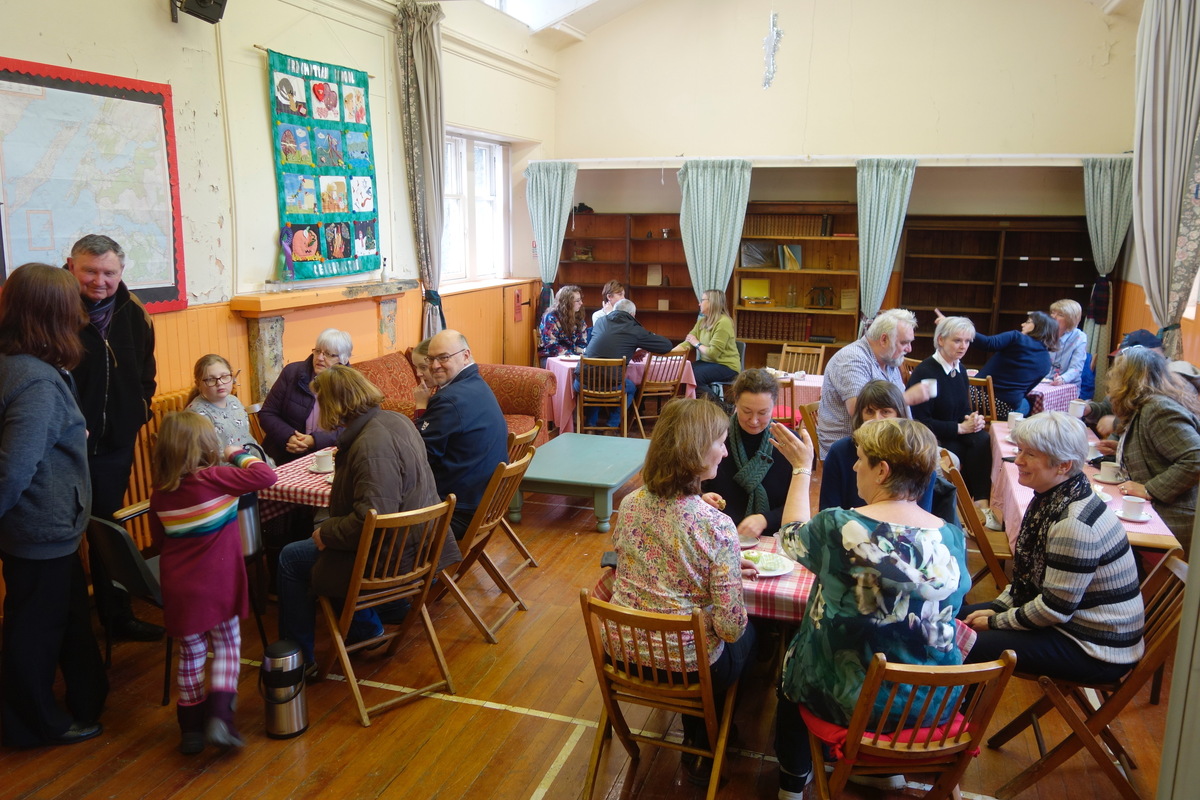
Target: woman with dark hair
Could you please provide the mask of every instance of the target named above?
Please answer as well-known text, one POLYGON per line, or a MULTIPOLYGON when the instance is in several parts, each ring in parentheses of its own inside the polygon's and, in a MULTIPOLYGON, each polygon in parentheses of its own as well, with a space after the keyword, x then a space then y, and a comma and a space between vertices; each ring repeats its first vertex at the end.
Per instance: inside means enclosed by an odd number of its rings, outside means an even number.
MULTIPOLYGON (((998 419, 1007 419, 1008 413, 1014 411, 1026 414, 1031 410, 1026 394, 1045 377, 1051 368, 1051 353, 1058 347, 1058 323, 1045 312, 1033 311, 1019 329, 991 336, 976 332, 974 343, 994 354, 978 372, 978 377, 992 377, 997 407, 996 411, 998 419)), ((935 310, 938 323, 945 317, 935 310)))
MULTIPOLYGON (((963 659, 955 643, 955 616, 970 585, 963 530, 920 508, 916 501, 936 470, 938 442, 925 425, 908 419, 879 419, 864 424, 854 432, 857 492, 866 502, 854 509, 828 508, 809 519, 809 493, 793 489, 786 504, 780 538, 783 551, 816 574, 804 619, 785 656, 776 712, 776 751, 781 768, 779 798, 801 800, 813 766, 805 727, 797 705, 802 704, 824 720, 846 726, 855 707, 871 655, 882 652, 890 663, 921 665, 958 665, 963 659)), ((857 777, 850 780, 893 791, 903 787, 902 775, 857 777)), ((902 691, 890 711, 893 721, 908 702, 925 702, 902 691)))
MULTIPOLYGON (((820 509, 835 508, 854 508, 864 504, 863 498, 859 495, 854 467, 857 457, 854 435, 842 438, 831 445, 823 464, 819 501, 820 509)), ((879 419, 905 418, 907 409, 903 391, 890 381, 876 380, 865 383, 857 396, 855 410, 851 420, 853 431, 857 431, 864 423, 879 419)), ((932 478, 918 496, 917 502, 926 512, 932 509, 934 484, 932 478)))
POLYGON ((582 310, 583 304, 580 286, 567 285, 560 288, 555 295, 555 304, 544 313, 539 325, 539 343, 538 354, 543 367, 547 358, 583 354, 587 344, 587 326, 582 310))
POLYGON ((328 328, 319 335, 310 356, 304 360, 285 366, 263 403, 258 417, 264 431, 264 449, 276 464, 284 464, 310 452, 331 446, 336 441, 337 431, 323 429, 319 423, 320 414, 317 400, 311 388, 312 380, 324 370, 332 365, 349 363, 352 351, 352 340, 348 332, 328 328))
POLYGON ((699 307, 700 317, 691 331, 687 335, 680 347, 694 347, 698 354, 693 366, 697 397, 714 396, 713 383, 733 379, 742 368, 741 359, 737 346, 733 321, 726 309, 724 292, 715 290, 708 290, 703 293, 699 307))
POLYGON ((12 271, 0 294, 0 453, 0 551, 5 587, 2 655, 0 659, 0 741, 9 748, 74 743, 98 736, 102 731, 99 719, 108 691, 106 672, 91 627, 87 584, 78 551, 87 526, 92 498, 86 448, 86 423, 78 405, 70 372, 84 356, 79 332, 87 320, 79 300, 79 284, 70 271, 33 262, 12 271), (66 711, 57 704, 54 692, 56 670, 61 670, 65 686, 66 711))
POLYGON ((722 508, 738 527, 739 538, 747 540, 774 533, 780 526, 784 504, 791 481, 791 467, 785 458, 779 457, 771 443, 769 431, 778 394, 778 381, 765 369, 750 369, 741 373, 733 383, 734 413, 728 422, 727 455, 720 463, 715 477, 702 483, 705 500, 722 508))
MULTIPOLYGON (((380 515, 420 509, 440 502, 423 441, 412 422, 402 415, 381 409, 384 394, 355 369, 337 364, 321 372, 312 383, 321 411, 321 428, 339 431, 328 518, 320 522, 310 539, 289 544, 280 553, 278 575, 280 636, 298 642, 310 672, 314 661, 315 594, 343 598, 354 565, 366 510, 375 509, 380 515)), ((356 614, 349 632, 355 642, 383 634, 382 624, 401 621, 406 609, 380 608, 380 614, 371 609, 356 614)), ((462 559, 455 538, 447 536, 438 566, 439 571, 462 559)))
MULTIPOLYGON (((755 642, 754 630, 749 623, 742 592, 742 567, 736 529, 730 518, 700 497, 700 482, 714 478, 726 451, 725 442, 731 424, 717 405, 703 400, 688 399, 668 402, 653 431, 642 473, 644 485, 623 499, 613 537, 617 559, 611 603, 648 612, 683 615, 701 609, 707 631, 708 653, 697 653, 693 645, 680 653, 653 653, 653 667, 676 672, 694 671, 702 657, 710 666, 714 694, 720 705, 726 689, 741 673, 755 642)), ((684 740, 702 747, 709 745, 703 719, 683 714, 684 740)), ((705 784, 712 764, 685 755, 683 763, 691 782, 705 784)), ((807 491, 811 469, 793 470, 792 482, 807 491)), ((811 464, 812 448, 806 437, 797 447, 805 452, 804 463, 811 464)))
POLYGON ((1116 459, 1129 478, 1118 487, 1120 494, 1148 499, 1184 548, 1189 553, 1200 471, 1200 403, 1195 392, 1170 370, 1167 359, 1152 349, 1133 347, 1121 352, 1108 375, 1109 395, 1114 412, 1122 425, 1116 448, 1116 459))

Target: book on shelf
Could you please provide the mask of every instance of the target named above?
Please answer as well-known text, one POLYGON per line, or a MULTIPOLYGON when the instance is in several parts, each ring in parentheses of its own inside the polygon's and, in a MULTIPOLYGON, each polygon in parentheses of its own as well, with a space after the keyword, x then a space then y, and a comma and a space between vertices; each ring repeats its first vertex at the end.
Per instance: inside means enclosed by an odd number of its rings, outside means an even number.
POLYGON ((850 289, 842 289, 840 295, 840 308, 843 310, 853 310, 857 308, 858 302, 858 289, 848 288, 850 289))
POLYGON ((820 233, 821 236, 830 236, 832 232, 832 227, 833 219, 831 215, 827 214, 822 215, 820 233))
POLYGON ((659 264, 649 264, 647 267, 647 273, 646 286, 659 286, 663 285, 663 277, 662 266, 659 264))
POLYGON ((802 267, 802 246, 798 244, 790 245, 779 245, 777 249, 777 260, 779 268, 787 270, 800 270, 802 267))
POLYGON ((756 240, 743 240, 741 247, 741 267, 751 267, 774 268, 778 265, 776 248, 771 242, 756 240))
POLYGON ((837 342, 834 336, 814 335, 809 337, 809 341, 816 343, 831 344, 837 342))

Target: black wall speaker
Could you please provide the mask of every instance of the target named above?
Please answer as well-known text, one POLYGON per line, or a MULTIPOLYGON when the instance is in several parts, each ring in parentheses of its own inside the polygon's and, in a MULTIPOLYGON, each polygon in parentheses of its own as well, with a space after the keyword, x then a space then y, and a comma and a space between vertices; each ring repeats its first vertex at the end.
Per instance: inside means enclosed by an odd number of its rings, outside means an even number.
POLYGON ((221 18, 224 12, 227 0, 183 0, 182 9, 185 13, 204 20, 215 25, 221 18))

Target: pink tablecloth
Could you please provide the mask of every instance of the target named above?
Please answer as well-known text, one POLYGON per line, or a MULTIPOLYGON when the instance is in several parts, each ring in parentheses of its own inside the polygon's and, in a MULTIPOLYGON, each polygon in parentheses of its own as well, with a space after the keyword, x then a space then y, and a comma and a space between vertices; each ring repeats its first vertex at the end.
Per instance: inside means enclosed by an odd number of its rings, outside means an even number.
POLYGON ((286 510, 286 504, 295 504, 322 507, 329 507, 331 492, 330 473, 314 473, 309 469, 317 453, 313 452, 275 469, 279 479, 274 485, 257 493, 263 502, 260 512, 263 519, 268 520, 280 515, 286 510))
MULTIPOLYGON (((991 433, 993 454, 992 492, 991 503, 994 513, 1004 518, 1005 530, 1010 546, 1014 546, 1024 513, 1033 496, 1033 490, 1019 484, 1016 465, 1002 459, 1016 454, 1016 446, 1005 440, 1009 432, 1009 425, 1005 423, 992 423, 991 433)), ((1150 506, 1150 520, 1140 523, 1133 523, 1122 520, 1132 546, 1164 551, 1181 546, 1154 509, 1150 506)), ((1093 484, 1111 497, 1107 505, 1115 512, 1121 508, 1122 496, 1113 487, 1093 481, 1093 484)), ((1093 480, 1098 471, 1088 465, 1084 470, 1093 480)), ((1094 440, 1094 434, 1089 432, 1089 436, 1094 440)))
POLYGON ((1031 405, 1030 415, 1046 410, 1068 411, 1070 401, 1078 398, 1079 390, 1079 384, 1066 383, 1057 385, 1044 381, 1035 386, 1027 395, 1031 405))
MULTIPOLYGON (((574 373, 579 362, 578 358, 570 359, 556 357, 547 359, 546 367, 555 375, 557 384, 552 406, 553 415, 552 420, 560 432, 570 432, 574 430, 575 394, 573 387, 574 373)), ((646 360, 629 362, 625 375, 636 384, 640 383, 646 367, 646 360)), ((683 380, 686 397, 695 397, 696 384, 690 360, 685 366, 683 380)))

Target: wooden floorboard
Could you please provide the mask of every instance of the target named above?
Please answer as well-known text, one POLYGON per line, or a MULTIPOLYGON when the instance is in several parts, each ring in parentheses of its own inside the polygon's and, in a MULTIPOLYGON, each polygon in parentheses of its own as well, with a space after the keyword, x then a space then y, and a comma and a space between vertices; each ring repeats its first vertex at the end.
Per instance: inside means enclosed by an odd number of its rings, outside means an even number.
MULTIPOLYGON (((433 605, 431 611, 458 693, 422 698, 374 717, 369 729, 361 726, 347 685, 336 678, 308 687, 309 731, 290 740, 269 740, 257 680, 262 647, 252 620, 244 625, 238 720, 247 747, 224 753, 208 747, 199 757, 180 756, 174 706, 160 707, 163 649, 160 644, 116 643, 104 736, 76 746, 23 751, 0 749, 0 798, 264 798, 523 798, 579 800, 601 707, 582 626, 577 593, 597 581, 601 552, 611 548, 611 536, 597 532, 591 507, 580 499, 528 494, 518 532, 541 566, 523 570, 513 582, 530 610, 516 613, 498 633, 499 644, 488 645, 449 595, 433 605)), ((775 798, 778 776, 773 744, 778 639, 791 633, 765 624, 759 628, 760 653, 743 677, 721 798, 775 798)), ((595 798, 703 798, 705 789, 686 783, 677 752, 645 747, 633 775, 627 753, 614 739, 603 755, 595 798)), ((363 687, 368 704, 400 688, 435 681, 437 670, 424 636, 414 627, 391 660, 379 653, 355 654, 354 667, 363 687)), ((1133 780, 1145 798, 1154 794, 1167 706, 1150 707, 1144 690, 1115 726, 1140 764, 1133 780)), ((1037 757, 1033 737, 1026 732, 999 750, 985 749, 966 772, 963 789, 985 799, 1037 757)), ((1108 800, 1120 796, 1082 754, 1020 796, 1021 800, 1108 800)), ((509 603, 480 568, 463 578, 462 587, 487 620, 495 619, 509 603)), ((1003 699, 995 728, 1033 700, 1037 686, 1015 680, 1003 699)), ((633 713, 633 723, 680 739, 679 720, 657 712, 633 713)), ((497 538, 490 548, 504 573, 515 568, 519 557, 506 539, 497 538)), ((1051 743, 1064 734, 1065 726, 1052 714, 1044 727, 1051 743)), ((845 798, 880 798, 881 793, 850 787, 845 798)), ((971 599, 987 599, 995 589, 986 579, 971 599)), ((154 609, 137 608, 147 620, 160 617, 154 609)), ((268 613, 268 630, 275 630, 274 607, 268 613)), ((912 788, 896 798, 919 795, 912 788)))

